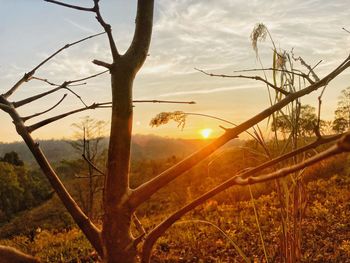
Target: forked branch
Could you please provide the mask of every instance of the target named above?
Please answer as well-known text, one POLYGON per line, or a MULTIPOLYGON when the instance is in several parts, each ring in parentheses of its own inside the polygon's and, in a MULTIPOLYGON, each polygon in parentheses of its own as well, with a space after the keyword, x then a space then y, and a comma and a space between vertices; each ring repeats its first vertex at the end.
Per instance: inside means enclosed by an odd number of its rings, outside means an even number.
POLYGON ((91 8, 68 4, 60 1, 52 0, 44 0, 44 1, 62 6, 73 9, 77 10, 82 11, 92 12, 95 13, 97 21, 98 21, 105 31, 106 35, 107 34, 113 59, 114 61, 118 58, 120 57, 115 42, 113 38, 111 26, 104 21, 101 15, 100 10, 99 4, 99 0, 93 0, 94 4, 95 5, 91 8))
POLYGON ((48 109, 44 111, 25 117, 22 117, 22 121, 24 122, 32 118, 39 116, 48 112, 54 109, 55 108, 66 98, 67 94, 63 94, 65 95, 54 105, 48 109))
POLYGON ((99 108, 102 105, 98 103, 94 103, 89 106, 81 108, 64 113, 50 118, 44 120, 32 125, 27 127, 28 132, 30 133, 38 129, 51 123, 66 117, 71 115, 77 113, 88 110, 93 109, 99 108))
MULTIPOLYGON (((57 87, 46 92, 41 93, 27 98, 17 102, 13 102, 14 107, 17 108, 27 104, 44 97, 57 91, 63 89, 65 89, 72 93, 75 96, 87 107, 87 106, 80 96, 75 92, 69 88, 70 85, 74 83, 78 83, 89 79, 94 78, 108 72, 108 70, 107 70, 94 74, 90 76, 79 79, 68 81, 63 82, 60 86, 51 82, 45 81, 45 79, 43 79, 44 81, 49 83, 52 86, 57 86, 57 87)), ((34 78, 37 79, 39 78, 34 78)))

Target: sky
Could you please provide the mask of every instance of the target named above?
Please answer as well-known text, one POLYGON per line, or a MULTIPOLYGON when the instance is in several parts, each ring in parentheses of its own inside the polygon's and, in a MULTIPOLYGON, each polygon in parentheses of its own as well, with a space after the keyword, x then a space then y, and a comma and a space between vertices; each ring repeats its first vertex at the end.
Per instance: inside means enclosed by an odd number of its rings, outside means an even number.
MULTIPOLYGON (((150 121, 156 114, 165 111, 180 111, 213 115, 238 124, 258 113, 269 106, 269 102, 266 87, 261 83, 251 80, 214 78, 198 72, 196 68, 219 74, 233 74, 235 70, 261 68, 251 45, 250 35, 256 23, 265 23, 278 49, 289 51, 293 48, 295 54, 312 65, 322 62, 316 69, 316 73, 321 77, 331 71, 349 55, 350 34, 344 31, 343 27, 350 29, 350 1, 338 0, 327 1, 323 0, 254 0, 250 1, 232 0, 159 0, 155 2, 155 13, 152 40, 148 58, 136 78, 134 85, 134 99, 196 101, 196 105, 144 104, 135 104, 133 134, 151 134, 179 138, 199 138, 201 130, 210 128, 214 132, 208 137, 216 137, 224 131, 218 125, 229 126, 216 120, 190 115, 183 130, 174 123, 156 128, 148 126, 150 121)), ((66 44, 102 31, 92 13, 78 11, 37 0, 0 0, 0 59, 0 92, 4 93, 21 77, 49 55, 66 44)), ((90 62, 95 59, 111 62, 106 36, 99 36, 68 49, 61 53, 39 70, 36 75, 56 83, 85 77, 104 70, 90 62)), ((136 10, 136 0, 100 0, 101 10, 104 20, 111 24, 118 48, 122 52, 128 48, 133 35, 136 10)), ((53 124, 48 125, 33 133, 34 138, 47 139, 73 138, 74 130, 71 123, 79 123, 82 117, 87 116, 109 122, 110 114, 109 109, 99 109, 71 116, 53 124)), ((80 95, 86 103, 110 101, 111 94, 108 73, 88 81, 87 85, 74 87, 74 91, 80 95)), ((322 118, 332 120, 340 91, 350 85, 350 71, 349 69, 328 85, 323 97, 322 118)), ((19 110, 24 116, 45 110, 55 104, 63 95, 63 90, 19 110)), ((11 98, 15 101, 46 91, 52 87, 34 80, 24 84, 11 98)), ((20 140, 9 117, 4 113, 0 113, 0 142, 8 142, 20 140)), ((77 98, 69 94, 64 102, 41 118, 34 119, 28 124, 83 106, 77 98)), ((272 46, 270 41, 258 42, 259 54, 264 67, 272 67, 272 46)), ((303 103, 317 106, 320 90, 302 99, 303 103)), ((69 3, 89 7, 93 1, 87 0, 65 1, 69 3)), ((295 68, 303 69, 296 62, 295 68)))

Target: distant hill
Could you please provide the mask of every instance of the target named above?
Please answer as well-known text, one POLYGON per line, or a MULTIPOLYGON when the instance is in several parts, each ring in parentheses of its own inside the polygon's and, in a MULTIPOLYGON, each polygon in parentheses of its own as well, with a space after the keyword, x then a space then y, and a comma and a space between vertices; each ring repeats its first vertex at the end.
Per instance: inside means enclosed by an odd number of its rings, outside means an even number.
MULTIPOLYGON (((133 135, 131 150, 133 160, 137 161, 143 159, 164 159, 173 156, 173 155, 179 158, 185 157, 210 142, 209 140, 199 140, 179 139, 149 135, 133 135)), ((50 162, 56 163, 66 158, 66 160, 80 158, 81 154, 74 149, 69 143, 69 140, 44 140, 42 141, 38 141, 50 162)), ((27 147, 23 142, 15 142, 13 143, 0 143, 0 156, 3 156, 7 152, 14 151, 18 153, 20 158, 27 163, 33 163, 34 159, 27 147)), ((242 143, 240 140, 233 140, 225 147, 236 146, 242 143)), ((108 141, 106 137, 102 142, 101 146, 107 148, 108 141)))

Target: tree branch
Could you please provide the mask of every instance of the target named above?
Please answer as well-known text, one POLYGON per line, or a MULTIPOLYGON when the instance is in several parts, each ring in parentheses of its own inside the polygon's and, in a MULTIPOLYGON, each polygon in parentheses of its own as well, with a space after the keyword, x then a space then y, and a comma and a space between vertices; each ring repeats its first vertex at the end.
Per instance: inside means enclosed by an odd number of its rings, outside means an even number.
POLYGON ((83 103, 85 107, 87 107, 86 103, 82 100, 81 96, 80 96, 68 87, 69 86, 73 83, 75 83, 90 79, 101 75, 109 71, 107 70, 104 71, 99 73, 97 73, 87 77, 75 80, 67 81, 64 82, 60 85, 55 84, 46 80, 47 79, 33 78, 34 79, 38 79, 48 83, 52 86, 59 86, 55 88, 46 92, 41 93, 17 102, 13 102, 14 107, 17 108, 34 101, 44 97, 61 89, 65 89, 72 93, 74 95, 83 103))
POLYGON ((71 115, 73 114, 87 110, 99 108, 100 106, 100 104, 98 103, 94 103, 90 105, 91 106, 81 108, 62 114, 49 118, 32 125, 27 127, 28 132, 30 133, 36 130, 37 129, 56 121, 71 115))
POLYGON ((4 98, 0 96, 0 103, 5 104, 11 108, 8 112, 11 117, 16 128, 17 132, 23 139, 30 150, 41 169, 48 179, 51 185, 70 214, 73 218, 76 223, 99 254, 102 255, 102 246, 100 236, 100 231, 89 219, 80 208, 77 204, 73 198, 66 189, 46 158, 39 145, 39 144, 34 142, 33 138, 32 138, 18 113, 12 105, 4 98))
POLYGON ((82 156, 83 158, 88 164, 90 166, 101 175, 104 176, 105 176, 105 173, 100 170, 93 162, 86 157, 85 153, 83 153, 82 156))
POLYGON ((268 71, 283 72, 291 74, 298 76, 299 76, 305 79, 311 84, 315 83, 314 82, 308 75, 298 70, 294 69, 292 71, 285 69, 267 68, 256 68, 258 69, 254 69, 236 70, 232 72, 236 73, 245 72, 264 71, 268 71), (301 73, 298 73, 299 71, 301 73), (298 72, 296 72, 297 70, 298 72))
POLYGON ((343 27, 342 29, 346 32, 350 34, 350 31, 343 27))
POLYGON ((111 26, 104 21, 101 15, 99 5, 99 0, 94 0, 94 11, 96 15, 96 18, 97 20, 104 29, 107 34, 111 51, 113 60, 115 62, 120 56, 117 49, 115 42, 113 38, 111 26))
POLYGON ((280 101, 234 128, 228 130, 221 136, 208 145, 191 155, 172 167, 132 191, 129 200, 130 206, 135 208, 145 201, 161 188, 198 163, 207 157, 216 150, 238 135, 266 118, 275 112, 281 109, 296 99, 306 95, 329 83, 333 79, 343 71, 350 66, 350 55, 334 70, 318 82, 315 83, 299 91, 290 94, 280 101))
POLYGON ((103 32, 101 33, 100 33, 93 35, 87 37, 66 45, 58 50, 40 63, 34 68, 29 72, 24 74, 24 76, 8 91, 4 94, 2 96, 7 99, 10 96, 25 82, 29 81, 31 77, 35 74, 36 70, 38 69, 55 56, 64 50, 70 47, 79 43, 87 40, 100 35, 105 33, 103 32))
POLYGON ((113 66, 109 63, 103 61, 97 60, 96 59, 92 61, 93 64, 104 67, 108 69, 111 69, 112 67, 113 66))
MULTIPOLYGON (((238 185, 237 178, 241 178, 243 179, 250 178, 265 169, 304 152, 322 145, 336 140, 343 136, 342 134, 338 135, 318 138, 315 142, 283 155, 273 159, 260 165, 245 172, 239 174, 231 178, 197 198, 174 213, 156 227, 146 236, 144 245, 143 250, 143 257, 142 255, 143 262, 148 262, 152 248, 157 239, 172 225, 179 219, 187 213, 192 210, 196 207, 202 204, 209 199, 227 189, 235 185, 238 185)), ((259 174, 258 176, 255 178, 259 178, 259 174)))
POLYGON ((138 0, 137 9, 137 13, 135 23, 136 23, 135 30, 132 42, 130 46, 124 56, 127 60, 133 64, 136 71, 141 67, 145 60, 148 54, 149 47, 151 39, 153 20, 154 4, 154 0, 138 0))
POLYGON ((22 117, 22 121, 24 122, 32 118, 39 116, 48 112, 54 109, 55 108, 66 98, 67 94, 64 94, 64 95, 55 105, 44 111, 25 117, 22 117))
MULTIPOLYGON (((305 62, 301 56, 297 57, 295 57, 293 51, 290 53, 292 53, 292 57, 295 61, 299 61, 301 64, 302 65, 309 70, 309 73, 306 75, 309 75, 311 73, 313 77, 316 80, 314 81, 318 81, 320 80, 319 78, 314 71, 315 66, 313 69, 309 64, 308 64, 305 62)), ((317 63, 316 66, 318 65, 317 63)))
POLYGON ((64 3, 59 1, 53 0, 45 0, 43 1, 51 3, 66 7, 82 11, 95 12, 94 8, 89 8, 73 5, 64 3))
POLYGON ((282 94, 286 95, 290 94, 289 92, 278 87, 261 77, 259 76, 255 76, 237 75, 231 75, 217 74, 209 73, 203 70, 195 68, 195 70, 196 70, 206 75, 210 76, 226 78, 238 78, 251 79, 261 81, 263 82, 278 92, 282 93, 282 94))

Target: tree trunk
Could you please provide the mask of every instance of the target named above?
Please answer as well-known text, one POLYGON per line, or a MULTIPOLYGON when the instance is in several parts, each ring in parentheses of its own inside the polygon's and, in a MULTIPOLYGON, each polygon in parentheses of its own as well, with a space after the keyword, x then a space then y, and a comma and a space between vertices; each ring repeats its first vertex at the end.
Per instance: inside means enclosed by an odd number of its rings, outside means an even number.
POLYGON ((113 66, 111 70, 112 99, 113 103, 112 111, 110 139, 108 154, 107 172, 105 182, 104 201, 104 210, 105 212, 103 222, 102 240, 104 249, 104 262, 112 263, 127 263, 136 261, 136 250, 133 245, 133 238, 130 232, 131 218, 132 212, 127 203, 128 197, 130 193, 129 182, 130 146, 132 126, 132 116, 133 112, 132 99, 132 89, 133 81, 135 76, 134 69, 121 57, 113 66))

